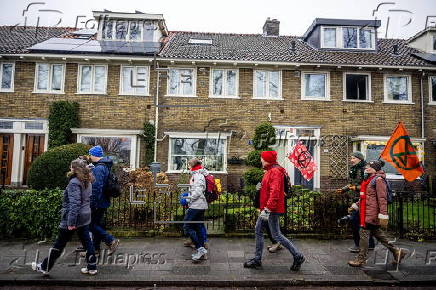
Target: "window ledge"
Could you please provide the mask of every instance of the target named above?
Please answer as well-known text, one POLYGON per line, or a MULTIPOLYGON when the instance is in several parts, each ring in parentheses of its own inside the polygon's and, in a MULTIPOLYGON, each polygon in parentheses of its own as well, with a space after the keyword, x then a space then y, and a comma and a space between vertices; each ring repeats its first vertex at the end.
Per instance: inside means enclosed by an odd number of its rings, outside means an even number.
POLYGON ((319 101, 326 102, 330 102, 333 100, 329 99, 325 99, 315 98, 304 97, 302 98, 301 99, 301 100, 306 101, 319 101))
POLYGON ((122 93, 118 94, 118 96, 127 96, 132 97, 130 96, 145 97, 149 97, 152 95, 148 94, 143 94, 145 95, 139 94, 120 94, 122 93))
POLYGON ((370 100, 353 100, 343 99, 343 102, 362 103, 374 103, 374 101, 370 100))
POLYGON ((436 105, 436 102, 429 102, 428 105, 436 105))
POLYGON ((0 90, 0 93, 14 93, 14 90, 0 90))
POLYGON ((414 102, 402 101, 385 101, 387 100, 383 101, 383 104, 400 104, 411 105, 415 104, 414 102))
POLYGON ((102 93, 90 92, 76 92, 75 95, 107 95, 107 93, 106 92, 102 93))
POLYGON ((65 92, 61 92, 45 91, 33 91, 32 94, 56 94, 61 95, 65 94, 65 92))
POLYGON ((268 98, 256 97, 252 97, 253 100, 264 100, 271 101, 269 100, 276 101, 283 101, 284 99, 282 97, 278 98, 268 98))
POLYGON ((241 99, 241 97, 239 96, 217 96, 209 95, 208 98, 217 99, 241 99))
POLYGON ((190 98, 196 98, 199 96, 195 95, 164 95, 164 97, 175 97, 190 98))

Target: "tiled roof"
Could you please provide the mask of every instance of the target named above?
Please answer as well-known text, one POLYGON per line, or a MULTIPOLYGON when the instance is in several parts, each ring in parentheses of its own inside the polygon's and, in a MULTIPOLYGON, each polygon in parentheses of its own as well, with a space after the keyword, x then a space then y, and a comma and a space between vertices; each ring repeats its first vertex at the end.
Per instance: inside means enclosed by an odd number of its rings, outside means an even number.
POLYGON ((412 55, 412 53, 420 53, 415 49, 407 46, 407 41, 402 39, 378 39, 378 51, 351 51, 335 50, 337 51, 317 49, 304 42, 300 37, 290 36, 267 37, 257 34, 231 34, 209 33, 183 32, 171 32, 160 54, 160 57, 194 59, 248 61, 318 63, 323 64, 346 65, 372 65, 415 66, 430 66, 432 65, 412 55), (201 39, 212 39, 212 45, 200 44, 188 44, 190 38, 201 39), (393 46, 398 44, 398 55, 393 55, 393 46), (292 43, 295 43, 295 51, 291 49, 292 43))
POLYGON ((14 27, 12 26, 0 26, 0 53, 6 53, 10 54, 21 53, 27 53, 26 47, 27 48, 37 43, 44 41, 53 37, 58 37, 75 30, 75 28, 57 27, 35 27, 27 26, 29 27, 19 26, 14 27))

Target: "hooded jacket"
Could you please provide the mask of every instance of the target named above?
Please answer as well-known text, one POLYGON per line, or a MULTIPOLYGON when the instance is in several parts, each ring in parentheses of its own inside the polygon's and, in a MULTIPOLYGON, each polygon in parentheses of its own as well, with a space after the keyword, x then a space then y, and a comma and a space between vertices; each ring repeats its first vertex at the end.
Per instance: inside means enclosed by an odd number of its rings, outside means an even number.
POLYGON ((79 227, 84 226, 90 224, 91 220, 90 197, 92 189, 92 185, 90 183, 86 189, 80 180, 73 176, 70 180, 64 192, 64 194, 61 212, 61 221, 59 227, 65 229, 69 226, 74 226, 79 227))
POLYGON ((201 167, 199 169, 191 171, 192 176, 190 180, 190 192, 186 199, 188 200, 188 204, 189 208, 196 209, 200 209, 204 210, 208 208, 208 204, 204 195, 206 188, 206 183, 205 176, 209 174, 207 170, 201 167))
POLYGON ((265 167, 266 171, 261 182, 260 197, 260 210, 262 210, 266 207, 273 213, 285 213, 285 208, 284 179, 285 169, 281 167, 276 164, 272 164, 265 167))
POLYGON ((105 196, 104 191, 104 187, 107 183, 108 176, 114 162, 108 157, 102 157, 98 162, 94 163, 94 167, 92 170, 95 180, 92 185, 91 208, 108 208, 110 205, 110 200, 105 196))

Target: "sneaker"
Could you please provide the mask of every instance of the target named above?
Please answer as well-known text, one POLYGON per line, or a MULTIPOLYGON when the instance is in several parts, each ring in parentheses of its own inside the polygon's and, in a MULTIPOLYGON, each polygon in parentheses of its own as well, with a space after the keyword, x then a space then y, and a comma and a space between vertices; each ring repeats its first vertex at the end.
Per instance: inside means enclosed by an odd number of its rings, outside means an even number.
POLYGON ((192 259, 194 262, 204 259, 206 259, 207 250, 203 247, 200 247, 197 251, 197 252, 192 255, 192 259))
POLYGON ((353 267, 361 267, 365 265, 366 264, 366 260, 362 260, 362 259, 357 258, 354 260, 352 260, 348 262, 349 265, 353 267))
POLYGON ((31 266, 33 271, 35 271, 41 273, 45 276, 48 276, 49 274, 49 272, 42 269, 41 267, 41 263, 32 262, 31 266))
POLYGON ((360 249, 360 248, 355 246, 353 247, 348 248, 348 250, 352 253, 359 253, 360 249))
POLYGON ((183 243, 185 247, 188 247, 195 248, 195 247, 194 243, 190 240, 187 240, 183 243))
POLYGON ((262 267, 262 265, 261 261, 258 260, 254 258, 249 260, 245 262, 244 262, 243 266, 245 267, 243 268, 249 268, 258 269, 262 267))
POLYGON ((294 258, 293 264, 290 268, 291 271, 299 271, 301 267, 301 266, 305 261, 305 257, 302 255, 296 258, 294 258))
POLYGON ((97 274, 98 271, 96 270, 90 270, 87 268, 81 268, 81 273, 83 274, 87 274, 92 276, 97 274))
POLYGON ((109 246, 108 244, 108 248, 109 250, 107 255, 109 256, 113 254, 117 249, 119 245, 120 242, 119 239, 114 239, 112 243, 109 246))
POLYGON ((394 261, 391 263, 395 265, 397 264, 401 264, 402 260, 409 254, 409 251, 406 249, 400 248, 402 249, 397 248, 395 251, 394 256, 394 261))
POLYGON ((268 251, 271 253, 275 253, 282 249, 284 247, 279 243, 275 243, 277 244, 270 245, 272 246, 268 248, 268 251))
POLYGON ((86 252, 86 249, 82 246, 77 247, 74 251, 77 252, 86 252))

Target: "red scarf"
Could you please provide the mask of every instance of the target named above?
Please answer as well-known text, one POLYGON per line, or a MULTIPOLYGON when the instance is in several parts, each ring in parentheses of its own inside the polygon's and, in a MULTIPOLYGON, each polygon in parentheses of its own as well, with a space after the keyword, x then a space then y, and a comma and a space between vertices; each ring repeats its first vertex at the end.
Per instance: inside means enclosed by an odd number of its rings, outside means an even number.
POLYGON ((193 167, 192 166, 191 171, 195 171, 203 168, 201 165, 197 165, 193 167))
POLYGON ((360 191, 360 201, 359 205, 360 209, 360 225, 361 227, 365 227, 365 223, 366 203, 366 199, 367 187, 371 181, 375 176, 375 174, 367 179, 363 181, 362 180, 360 191))

